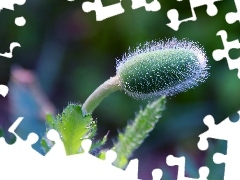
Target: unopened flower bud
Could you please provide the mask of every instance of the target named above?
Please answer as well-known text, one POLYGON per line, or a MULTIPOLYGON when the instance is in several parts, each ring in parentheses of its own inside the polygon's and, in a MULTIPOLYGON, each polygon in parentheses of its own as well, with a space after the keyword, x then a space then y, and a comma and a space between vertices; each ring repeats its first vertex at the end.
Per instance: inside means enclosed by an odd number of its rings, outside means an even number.
POLYGON ((156 42, 151 42, 138 47, 131 52, 129 52, 122 57, 122 59, 117 61, 116 73, 119 79, 121 88, 129 95, 135 98, 142 99, 159 97, 160 96, 171 96, 194 87, 205 81, 209 74, 208 72, 207 59, 205 52, 197 43, 183 39, 184 40, 178 40, 174 38, 163 42, 164 41, 156 42))

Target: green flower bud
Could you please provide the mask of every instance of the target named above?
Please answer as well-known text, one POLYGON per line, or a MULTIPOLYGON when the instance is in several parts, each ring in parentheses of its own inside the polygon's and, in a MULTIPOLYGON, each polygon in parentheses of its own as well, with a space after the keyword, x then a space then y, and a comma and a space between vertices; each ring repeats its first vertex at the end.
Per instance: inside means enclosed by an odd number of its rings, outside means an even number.
POLYGON ((117 63, 116 73, 119 79, 121 88, 129 95, 135 98, 139 99, 153 98, 161 96, 171 96, 194 87, 205 81, 208 76, 209 76, 207 62, 208 61, 204 50, 197 43, 183 39, 184 40, 178 40, 174 38, 163 42, 164 41, 156 42, 151 42, 138 47, 131 52, 129 52, 122 57, 122 60, 118 60, 117 63))

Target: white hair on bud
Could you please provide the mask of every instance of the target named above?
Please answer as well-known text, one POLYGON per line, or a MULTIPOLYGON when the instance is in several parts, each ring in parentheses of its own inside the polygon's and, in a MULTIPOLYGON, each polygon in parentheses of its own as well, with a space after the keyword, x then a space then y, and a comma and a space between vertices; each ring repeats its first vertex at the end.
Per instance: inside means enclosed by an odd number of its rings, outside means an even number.
POLYGON ((186 39, 178 40, 175 38, 171 38, 173 39, 168 39, 165 41, 162 40, 158 41, 153 41, 147 42, 144 44, 143 45, 139 44, 135 49, 131 50, 129 46, 129 48, 128 52, 123 55, 121 59, 117 59, 117 67, 116 65, 117 72, 121 65, 123 64, 127 61, 131 59, 133 57, 137 55, 160 50, 175 49, 187 49, 194 52, 197 57, 198 57, 199 63, 200 63, 202 67, 206 67, 206 65, 208 61, 207 57, 206 57, 204 49, 197 43, 186 39))
POLYGON ((175 38, 165 40, 148 42, 143 45, 140 45, 124 54, 121 60, 117 59, 116 73, 119 77, 121 87, 126 93, 135 98, 140 98, 142 99, 158 97, 163 95, 167 96, 171 96, 197 86, 199 83, 204 82, 209 75, 208 71, 209 67, 207 64, 208 60, 204 49, 197 43, 186 39, 178 40, 175 38))

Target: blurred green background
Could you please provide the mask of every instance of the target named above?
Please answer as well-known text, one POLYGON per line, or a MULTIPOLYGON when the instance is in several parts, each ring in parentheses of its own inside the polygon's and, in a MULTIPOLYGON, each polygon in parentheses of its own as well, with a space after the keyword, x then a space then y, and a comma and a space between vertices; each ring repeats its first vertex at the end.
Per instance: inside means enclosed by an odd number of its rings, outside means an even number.
MULTIPOLYGON (((147 12, 144 7, 132 11, 130 0, 122 0, 122 6, 126 11, 122 14, 97 22, 94 11, 85 14, 82 9, 82 1, 69 2, 65 0, 27 0, 24 6, 15 6, 15 11, 3 9, 0 13, 0 53, 9 52, 9 45, 12 41, 21 43, 21 48, 15 48, 12 60, 0 56, 0 84, 7 84, 11 90, 6 98, 0 97, 0 120, 7 142, 12 143, 12 135, 7 133, 8 127, 19 117, 25 117, 17 131, 24 140, 32 130, 42 136, 45 130, 44 119, 44 112, 59 113, 71 102, 78 103, 83 103, 90 94, 102 83, 110 77, 115 75, 116 59, 121 57, 130 47, 135 47, 140 43, 148 41, 175 37, 179 39, 186 38, 198 42, 205 48, 211 68, 209 77, 206 82, 195 88, 183 93, 167 98, 167 107, 157 126, 144 143, 135 153, 133 158, 138 158, 140 162, 139 173, 139 179, 151 179, 151 169, 166 166, 165 159, 168 154, 173 154, 177 156, 177 152, 185 152, 194 159, 198 166, 203 164, 204 153, 197 149, 198 135, 208 129, 202 121, 205 116, 209 114, 213 115, 217 123, 229 116, 233 122, 239 118, 236 114, 240 107, 239 95, 240 87, 240 82, 237 76, 237 70, 229 71, 226 59, 216 62, 212 57, 213 50, 223 48, 221 38, 215 34, 220 30, 226 30, 228 34, 228 40, 231 41, 239 38, 240 27, 238 22, 230 25, 225 22, 225 15, 229 12, 236 12, 234 1, 223 1, 215 3, 219 11, 217 15, 213 17, 208 16, 206 12, 207 6, 202 6, 195 9, 197 20, 181 24, 177 32, 165 25, 170 22, 167 16, 167 11, 174 8, 178 10, 180 20, 192 17, 189 1, 178 2, 174 0, 161 0, 161 9, 157 12, 147 12), (19 27, 14 24, 15 17, 23 16, 26 20, 26 26, 19 27)), ((93 117, 97 120, 98 130, 96 139, 103 136, 109 131, 109 140, 104 148, 109 148, 116 139, 117 132, 122 131, 128 122, 133 119, 140 108, 144 108, 147 102, 130 98, 122 92, 116 92, 104 100, 94 112, 93 117)), ((231 59, 239 58, 240 52, 237 48, 229 51, 231 59)), ((104 6, 118 3, 118 0, 101 0, 104 6)), ((215 165, 221 171, 222 166, 215 165)), ((172 174, 176 176, 176 167, 172 174)), ((38 145, 34 147, 40 151, 38 145)))

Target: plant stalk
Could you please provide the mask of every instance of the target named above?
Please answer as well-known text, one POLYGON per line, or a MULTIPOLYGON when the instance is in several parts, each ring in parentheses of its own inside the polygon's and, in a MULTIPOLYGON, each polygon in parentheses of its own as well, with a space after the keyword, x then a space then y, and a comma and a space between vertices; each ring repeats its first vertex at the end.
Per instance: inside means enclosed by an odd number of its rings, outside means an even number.
POLYGON ((92 113, 95 108, 99 105, 102 100, 110 94, 116 91, 121 89, 120 83, 118 75, 117 75, 113 77, 112 77, 99 86, 87 99, 82 106, 83 115, 87 114, 88 113, 92 113))

